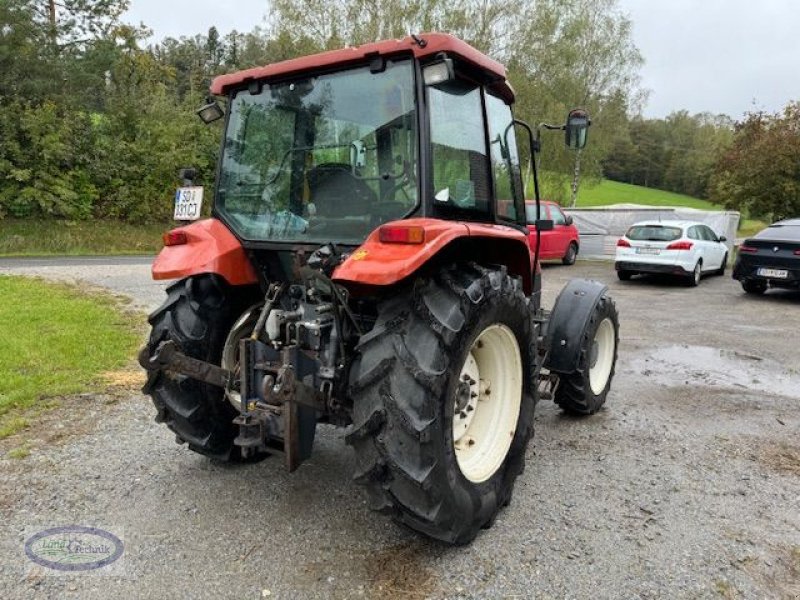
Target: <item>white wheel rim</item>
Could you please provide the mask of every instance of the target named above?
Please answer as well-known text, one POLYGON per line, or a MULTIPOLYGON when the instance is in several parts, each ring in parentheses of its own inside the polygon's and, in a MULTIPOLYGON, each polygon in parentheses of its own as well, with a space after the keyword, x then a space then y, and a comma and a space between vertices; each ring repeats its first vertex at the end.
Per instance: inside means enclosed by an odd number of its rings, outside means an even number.
POLYGON ((514 437, 521 407, 523 375, 522 360, 518 342, 513 332, 506 325, 496 324, 488 327, 476 338, 460 371, 454 404, 453 427, 453 438, 456 457, 460 469, 465 478, 474 483, 486 481, 494 475, 504 462, 514 437))
POLYGON ((590 354, 590 364, 589 379, 591 389, 594 395, 598 395, 602 393, 608 382, 613 366, 615 350, 615 335, 614 326, 610 318, 606 318, 599 325, 596 331, 590 354))

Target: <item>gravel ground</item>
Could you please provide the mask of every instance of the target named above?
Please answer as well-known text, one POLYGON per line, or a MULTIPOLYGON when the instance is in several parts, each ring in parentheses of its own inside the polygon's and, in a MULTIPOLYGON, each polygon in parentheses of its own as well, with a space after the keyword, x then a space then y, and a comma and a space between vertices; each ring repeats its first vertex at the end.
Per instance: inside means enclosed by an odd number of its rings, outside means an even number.
MULTIPOLYGON (((154 423, 151 402, 137 392, 116 388, 66 400, 61 410, 44 418, 28 435, 39 436, 30 456, 22 460, 1 459, 0 515, 0 598, 100 597, 185 598, 441 598, 800 598, 800 384, 797 333, 800 328, 800 293, 771 292, 762 298, 747 297, 729 277, 705 279, 697 289, 652 279, 617 282, 610 264, 584 262, 570 268, 546 267, 544 277, 548 306, 568 277, 585 276, 608 282, 621 313, 621 345, 618 368, 606 408, 588 420, 564 417, 551 402, 537 406, 536 434, 511 504, 470 547, 452 548, 425 540, 368 511, 361 490, 349 481, 354 462, 341 431, 321 426, 314 456, 293 475, 286 474, 279 456, 255 465, 232 467, 212 463, 175 444, 165 428, 154 423), (69 524, 95 525, 116 533, 125 540, 125 553, 116 576, 88 575, 48 576, 27 562, 22 551, 26 531, 69 524)), ((58 264, 0 261, 0 271, 88 281, 134 297, 137 306, 153 308, 159 303, 162 285, 150 283, 144 260, 58 264)), ((19 440, 0 442, 0 456, 19 440)))

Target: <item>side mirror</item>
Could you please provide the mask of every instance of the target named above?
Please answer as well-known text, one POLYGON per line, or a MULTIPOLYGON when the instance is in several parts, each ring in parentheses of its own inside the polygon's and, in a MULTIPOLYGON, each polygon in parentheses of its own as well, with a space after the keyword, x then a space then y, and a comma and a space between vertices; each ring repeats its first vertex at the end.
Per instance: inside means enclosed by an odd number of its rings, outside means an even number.
POLYGON ((582 109, 573 109, 568 115, 565 130, 565 140, 566 146, 572 149, 578 150, 582 149, 586 146, 588 134, 588 129, 591 124, 589 117, 588 112, 582 109))
POLYGON ((572 217, 573 216, 567 215, 565 217, 565 225, 568 226, 569 226, 573 225, 574 221, 572 217))
POLYGON ((727 241, 727 237, 725 236, 720 236, 719 238, 719 242, 725 242, 727 241))

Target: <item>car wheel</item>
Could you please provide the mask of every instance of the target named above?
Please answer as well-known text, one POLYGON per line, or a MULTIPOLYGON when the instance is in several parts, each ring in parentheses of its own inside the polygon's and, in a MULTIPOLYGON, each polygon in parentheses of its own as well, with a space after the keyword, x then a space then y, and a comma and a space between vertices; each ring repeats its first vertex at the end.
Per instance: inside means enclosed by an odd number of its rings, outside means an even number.
POLYGON ((567 265, 574 265, 576 261, 578 253, 578 246, 573 241, 569 245, 566 253, 562 259, 562 264, 567 265))
POLYGON ((633 274, 633 272, 626 270, 618 270, 617 273, 618 278, 622 281, 626 281, 630 280, 633 274))
POLYGON ((702 275, 702 261, 698 261, 688 279, 688 284, 692 287, 697 287, 700 283, 702 275))
POLYGON ((743 289, 746 293, 755 295, 759 295, 763 294, 767 290, 767 286, 766 282, 758 280, 743 280, 741 283, 743 289))
POLYGON ((722 263, 720 267, 716 272, 715 270, 715 274, 719 276, 724 276, 726 269, 728 261, 728 253, 726 252, 723 259, 722 263))

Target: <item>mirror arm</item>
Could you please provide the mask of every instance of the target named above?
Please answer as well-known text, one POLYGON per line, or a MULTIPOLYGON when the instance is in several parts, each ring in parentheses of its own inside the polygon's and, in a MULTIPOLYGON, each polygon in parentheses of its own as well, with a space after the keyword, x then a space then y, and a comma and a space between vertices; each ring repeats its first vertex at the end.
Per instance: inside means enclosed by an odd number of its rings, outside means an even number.
MULTIPOLYGON (((541 218, 541 204, 540 191, 538 177, 538 171, 535 158, 535 154, 540 151, 540 132, 538 128, 535 136, 533 130, 526 122, 514 118, 506 129, 504 137, 506 145, 508 142, 507 136, 509 131, 514 125, 518 125, 527 131, 531 150, 531 157, 534 185, 534 191, 536 210, 537 235, 534 256, 533 268, 535 269, 539 262, 541 238, 540 232, 538 228, 538 224, 541 218)), ((525 191, 523 186, 523 215, 524 213, 524 199, 525 191)))

